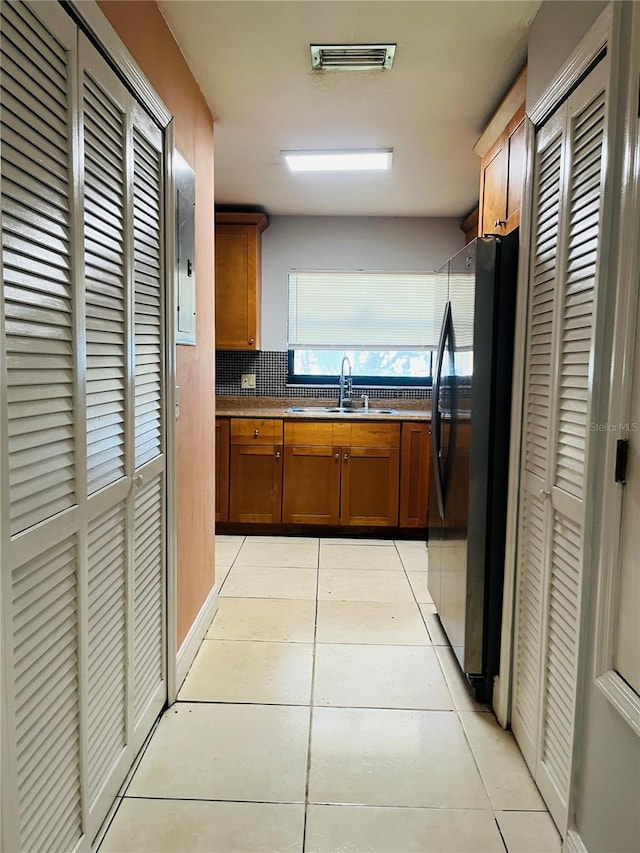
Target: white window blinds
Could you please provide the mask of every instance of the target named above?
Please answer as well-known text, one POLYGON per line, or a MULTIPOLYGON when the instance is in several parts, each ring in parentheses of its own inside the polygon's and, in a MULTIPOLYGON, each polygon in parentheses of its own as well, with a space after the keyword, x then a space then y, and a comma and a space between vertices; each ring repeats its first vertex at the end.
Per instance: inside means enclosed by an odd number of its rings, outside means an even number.
POLYGON ((435 273, 375 272, 290 271, 288 278, 288 349, 322 349, 407 350, 436 349, 439 329, 434 328, 434 297, 435 273))

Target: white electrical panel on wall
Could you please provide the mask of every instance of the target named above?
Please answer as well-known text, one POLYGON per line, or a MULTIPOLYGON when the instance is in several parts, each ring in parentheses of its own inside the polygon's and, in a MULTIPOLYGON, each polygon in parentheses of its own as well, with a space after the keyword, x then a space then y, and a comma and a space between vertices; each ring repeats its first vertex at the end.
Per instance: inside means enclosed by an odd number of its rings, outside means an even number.
POLYGON ((195 265, 195 173, 177 151, 174 154, 174 168, 176 191, 176 256, 177 302, 176 343, 186 345, 196 345, 196 288, 195 265))

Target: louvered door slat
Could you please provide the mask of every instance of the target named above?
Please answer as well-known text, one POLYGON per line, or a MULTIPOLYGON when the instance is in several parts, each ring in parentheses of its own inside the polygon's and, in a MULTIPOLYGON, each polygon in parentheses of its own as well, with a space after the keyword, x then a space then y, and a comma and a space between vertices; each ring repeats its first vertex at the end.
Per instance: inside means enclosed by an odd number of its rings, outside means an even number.
POLYGON ((568 433, 562 426, 572 426, 584 436, 588 430, 589 372, 592 346, 594 294, 599 230, 599 208, 596 203, 596 195, 600 186, 605 108, 605 97, 602 91, 591 102, 572 122, 571 136, 573 157, 569 182, 568 214, 569 218, 568 239, 568 253, 561 322, 559 410, 560 429, 556 446, 555 481, 559 487, 579 499, 583 498, 584 484, 585 444, 574 442, 574 433, 568 433), (586 194, 593 198, 589 217, 585 219, 583 201, 586 194))
POLYGON ((86 305, 87 361, 87 483, 89 495, 120 479, 125 472, 126 325, 126 263, 125 259, 126 179, 126 132, 124 111, 85 69, 83 76, 83 110, 85 157, 85 189, 87 196, 96 198, 95 209, 108 207, 114 219, 104 228, 95 216, 85 226, 84 241, 86 305), (106 415, 110 416, 110 435, 106 439, 101 419, 106 415), (103 365, 106 358, 114 365, 107 381, 103 365))
POLYGON ((539 202, 534 228, 532 281, 530 291, 530 318, 529 361, 526 389, 525 447, 526 469, 543 478, 547 468, 551 382, 552 333, 554 312, 555 274, 559 212, 562 138, 557 135, 537 156, 536 161, 539 172, 537 187, 539 202))
POLYGON ((138 467, 162 454, 163 335, 162 330, 163 315, 162 306, 161 206, 162 188, 161 154, 136 127, 134 131, 134 266, 135 288, 135 443, 136 447, 135 460, 138 467), (154 402, 156 406, 150 410, 148 404, 154 402))
POLYGON ((34 560, 14 570, 12 577, 16 736, 21 840, 25 851, 67 850, 73 848, 82 834, 80 786, 77 594, 76 548, 73 540, 69 539, 50 549, 34 560), (64 811, 65 820, 59 824, 60 815, 64 811))
POLYGON ((521 549, 518 562, 516 635, 515 702, 515 712, 531 743, 535 742, 537 729, 540 670, 542 607, 544 592, 545 532, 545 504, 527 488, 522 489, 521 549))
POLYGON ((71 108, 67 96, 69 73, 65 48, 47 34, 29 9, 22 3, 4 4, 1 39, 3 57, 7 59, 7 72, 2 75, 3 118, 0 134, 2 157, 2 237, 5 325, 5 350, 8 360, 8 409, 11 533, 19 533, 73 505, 75 498, 75 460, 71 411, 75 390, 74 382, 73 331, 71 280, 69 141, 71 137, 71 108), (55 425, 26 433, 15 426, 32 418, 35 413, 48 414, 63 411, 69 412, 63 435, 55 425), (47 363, 47 357, 56 358, 57 370, 47 363), (24 231, 19 222, 31 223, 31 229, 24 231), (42 448, 46 448, 48 463, 43 461, 42 448))
POLYGON ((571 763, 571 751, 577 670, 580 580, 582 571, 582 558, 581 547, 582 531, 580 525, 555 511, 553 521, 553 539, 550 572, 550 602, 547 633, 547 645, 545 667, 545 714, 543 732, 542 759, 552 779, 563 793, 568 791, 571 763))
POLYGON ((163 498, 163 476, 159 475, 136 492, 135 511, 135 566, 134 589, 135 612, 134 617, 134 704, 136 721, 140 719, 164 680, 163 644, 163 584, 164 568, 163 549, 164 545, 163 528, 164 505, 163 498))

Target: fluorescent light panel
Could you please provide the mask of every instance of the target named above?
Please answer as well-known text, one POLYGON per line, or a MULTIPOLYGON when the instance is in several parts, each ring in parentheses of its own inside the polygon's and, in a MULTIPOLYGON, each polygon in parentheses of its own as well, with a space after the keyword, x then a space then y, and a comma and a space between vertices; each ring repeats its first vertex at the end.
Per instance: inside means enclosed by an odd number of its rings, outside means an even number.
POLYGON ((378 149, 374 150, 348 150, 326 151, 285 151, 281 152, 292 172, 378 171, 390 170, 392 161, 393 149, 378 149))

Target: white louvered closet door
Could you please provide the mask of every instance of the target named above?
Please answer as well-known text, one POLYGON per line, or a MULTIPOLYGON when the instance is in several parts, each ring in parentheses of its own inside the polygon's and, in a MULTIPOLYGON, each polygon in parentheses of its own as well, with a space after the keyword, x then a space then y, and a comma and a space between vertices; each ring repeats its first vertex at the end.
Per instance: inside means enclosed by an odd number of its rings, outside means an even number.
POLYGON ((133 528, 133 604, 134 608, 132 661, 133 681, 134 745, 137 752, 166 701, 166 606, 165 521, 166 509, 164 391, 164 353, 163 176, 162 136, 159 130, 141 110, 134 108, 132 117, 133 193, 133 321, 134 385, 133 428, 135 481, 133 528))
POLYGON ((0 449, 2 456, 0 499, 4 678, 3 683, 2 848, 23 853, 87 851, 139 749, 166 701, 164 379, 163 161, 161 132, 136 104, 116 75, 57 3, 14 1, 1 4, 2 89, 1 170, 3 299, 0 304, 0 449))
POLYGON ((57 4, 44 4, 38 18, 22 3, 1 4, 2 91, 1 174, 3 289, 0 429, 2 461, 2 551, 3 645, 6 685, 2 713, 5 732, 2 800, 5 849, 27 851, 75 850, 83 834, 81 775, 81 655, 79 631, 81 520, 78 504, 82 485, 83 431, 74 418, 74 402, 79 389, 79 335, 75 312, 74 179, 77 169, 74 150, 76 28, 57 4))
POLYGON ((162 138, 159 129, 142 113, 120 81, 84 35, 79 36, 84 245, 83 254, 86 341, 87 553, 87 777, 90 837, 98 830, 133 760, 165 702, 165 609, 163 405, 162 196, 162 138), (140 162, 140 149, 153 151, 151 177, 147 177, 140 162), (147 246, 141 234, 141 219, 151 224, 142 226, 150 235, 147 246), (150 323, 153 331, 142 337, 150 323))
POLYGON ((538 134, 534 176, 535 188, 532 258, 530 281, 524 440, 516 598, 513 730, 560 831, 566 831, 572 764, 583 575, 584 506, 591 395, 590 380, 593 355, 602 193, 602 169, 607 117, 606 90, 609 62, 602 60, 538 134))
POLYGON ((82 35, 79 40, 80 134, 82 189, 84 304, 84 324, 86 336, 86 541, 87 629, 86 723, 87 785, 90 837, 98 830, 134 758, 132 723, 129 708, 132 692, 129 673, 132 557, 130 552, 133 472, 131 411, 132 405, 131 325, 130 192, 130 127, 131 97, 96 51, 82 35))

